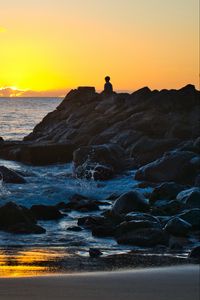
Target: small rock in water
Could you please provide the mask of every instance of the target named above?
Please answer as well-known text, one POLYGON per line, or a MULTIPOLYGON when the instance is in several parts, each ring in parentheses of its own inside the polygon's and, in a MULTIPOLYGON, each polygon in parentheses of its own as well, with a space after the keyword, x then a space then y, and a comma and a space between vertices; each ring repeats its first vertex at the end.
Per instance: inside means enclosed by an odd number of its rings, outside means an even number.
POLYGON ((103 254, 99 249, 95 248, 91 248, 90 247, 89 252, 90 257, 95 258, 96 258, 102 255, 103 254))
POLYGON ((30 210, 37 220, 56 220, 62 218, 63 216, 56 207, 52 206, 42 205, 33 205, 30 210))
POLYGON ((130 191, 120 196, 115 202, 112 208, 112 212, 115 214, 126 214, 133 211, 140 211, 145 212, 143 211, 148 211, 149 207, 149 203, 148 202, 142 194, 136 191, 130 191))
POLYGON ((70 226, 72 227, 68 227, 67 230, 70 231, 78 232, 82 231, 82 228, 78 226, 70 226))
POLYGON ((18 173, 16 172, 18 171, 11 170, 4 166, 0 166, 0 177, 4 179, 2 180, 6 183, 22 184, 26 183, 26 180, 18 173))
POLYGON ((85 146, 77 149, 73 154, 73 158, 75 169, 75 173, 77 177, 82 178, 98 180, 107 180, 113 177, 114 174, 125 169, 125 153, 123 149, 119 146, 115 144, 105 144, 101 145, 85 146))
POLYGON ((200 263, 200 246, 196 246, 198 247, 194 247, 191 251, 189 255, 189 258, 194 258, 198 260, 200 263))

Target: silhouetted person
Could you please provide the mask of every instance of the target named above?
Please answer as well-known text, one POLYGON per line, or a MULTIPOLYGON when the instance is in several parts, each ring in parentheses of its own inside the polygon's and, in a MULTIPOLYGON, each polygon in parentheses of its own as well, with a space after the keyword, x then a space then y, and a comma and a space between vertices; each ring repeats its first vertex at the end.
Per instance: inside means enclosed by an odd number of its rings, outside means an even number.
POLYGON ((110 77, 108 76, 106 76, 105 79, 106 82, 104 86, 104 92, 102 92, 106 95, 110 95, 113 94, 113 87, 111 83, 110 82, 110 77))

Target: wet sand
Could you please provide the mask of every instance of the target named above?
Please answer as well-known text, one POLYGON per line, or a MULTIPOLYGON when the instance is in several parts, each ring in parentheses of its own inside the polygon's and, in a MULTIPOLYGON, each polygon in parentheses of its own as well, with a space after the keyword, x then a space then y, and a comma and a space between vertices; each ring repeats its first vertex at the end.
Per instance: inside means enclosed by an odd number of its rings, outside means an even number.
POLYGON ((198 265, 189 265, 185 266, 179 266, 145 269, 141 269, 128 271, 108 272, 84 273, 69 275, 58 275, 34 277, 0 278, 0 300, 23 300, 27 299, 34 300, 60 300, 64 299, 75 300, 85 299, 90 300, 123 300, 121 299, 131 300, 199 300, 200 290, 199 291, 200 270, 198 265))

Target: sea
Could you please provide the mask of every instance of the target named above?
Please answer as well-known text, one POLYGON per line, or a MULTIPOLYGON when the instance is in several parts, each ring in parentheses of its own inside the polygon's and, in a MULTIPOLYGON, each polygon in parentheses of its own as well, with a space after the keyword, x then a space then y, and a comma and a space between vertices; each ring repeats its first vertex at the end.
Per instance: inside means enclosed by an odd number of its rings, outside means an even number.
MULTIPOLYGON (((89 248, 100 248, 104 255, 115 253, 122 253, 132 249, 135 247, 118 245, 114 239, 110 238, 99 238, 93 237, 90 231, 84 230, 77 232, 68 231, 67 228, 71 226, 77 225, 77 218, 89 214, 93 215, 95 213, 70 212, 65 217, 58 221, 41 221, 37 223, 46 229, 46 234, 34 235, 13 234, 0 231, 0 276, 11 276, 36 275, 48 271, 41 268, 41 261, 46 260, 58 259, 64 255, 68 255, 69 251, 74 251, 80 255, 87 256, 89 248)), ((54 205, 62 201, 68 202, 71 196, 76 193, 87 196, 93 199, 105 200, 113 193, 121 194, 136 188, 138 183, 134 179, 134 170, 125 173, 118 176, 111 180, 101 182, 84 179, 77 179, 72 176, 72 163, 64 164, 57 164, 39 167, 27 165, 14 161, 8 161, 0 159, 0 164, 15 170, 22 171, 26 176, 27 184, 5 184, 1 180, 0 185, 0 205, 4 205, 7 202, 11 201, 29 208, 34 204, 54 205)), ((54 110, 61 102, 62 98, 0 98, 0 135, 6 140, 21 140, 32 131, 35 126, 43 119, 46 114, 54 110)), ((140 189, 144 193, 149 193, 150 189, 140 189)), ((102 205, 100 213, 107 208, 102 205)))

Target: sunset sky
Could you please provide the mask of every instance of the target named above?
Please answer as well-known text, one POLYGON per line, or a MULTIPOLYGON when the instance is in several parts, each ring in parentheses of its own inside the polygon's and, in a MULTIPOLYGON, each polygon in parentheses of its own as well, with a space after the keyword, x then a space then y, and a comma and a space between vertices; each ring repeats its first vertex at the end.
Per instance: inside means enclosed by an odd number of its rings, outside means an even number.
POLYGON ((10 95, 15 89, 14 95, 51 95, 62 96, 70 89, 82 85, 95 86, 97 90, 101 90, 104 83, 102 78, 110 74, 115 90, 127 90, 132 91, 144 86, 148 86, 153 89, 172 88, 179 88, 189 83, 195 84, 199 89, 198 25, 199 17, 198 0, 48 0, 0 0, 0 95, 10 95))

